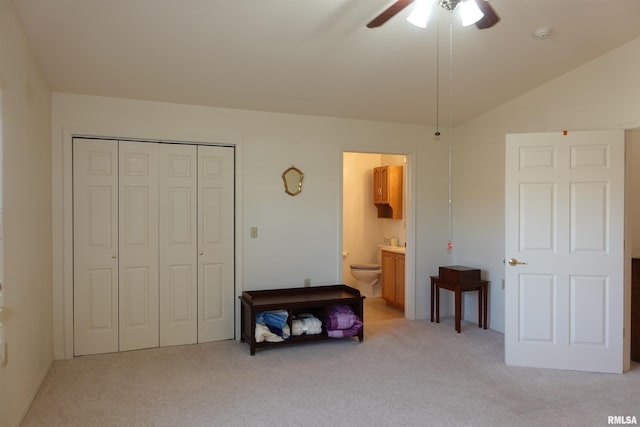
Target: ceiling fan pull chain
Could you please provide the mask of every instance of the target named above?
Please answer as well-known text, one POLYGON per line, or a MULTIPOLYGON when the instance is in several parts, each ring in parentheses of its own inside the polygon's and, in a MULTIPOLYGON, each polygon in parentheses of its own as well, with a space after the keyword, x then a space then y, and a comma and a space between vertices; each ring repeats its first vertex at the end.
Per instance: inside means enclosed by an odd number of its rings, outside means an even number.
POLYGON ((449 122, 450 134, 452 127, 453 103, 453 32, 452 13, 450 13, 449 32, 449 122))
POLYGON ((449 121, 448 158, 448 199, 449 241, 447 246, 449 251, 453 248, 453 232, 452 209, 452 146, 453 130, 452 126, 453 104, 453 22, 452 17, 453 13, 449 13, 449 18, 449 121))
POLYGON ((436 129, 435 136, 440 137, 441 133, 439 129, 439 104, 440 106, 439 97, 439 87, 440 55, 440 30, 439 32, 440 24, 440 20, 437 16, 436 23, 436 129))

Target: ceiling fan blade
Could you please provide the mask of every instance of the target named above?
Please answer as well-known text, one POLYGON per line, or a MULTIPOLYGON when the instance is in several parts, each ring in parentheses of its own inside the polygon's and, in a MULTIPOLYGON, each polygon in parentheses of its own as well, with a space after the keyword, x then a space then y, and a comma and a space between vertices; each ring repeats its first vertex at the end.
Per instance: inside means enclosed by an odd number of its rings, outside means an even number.
POLYGON ((486 29, 492 27, 500 21, 500 18, 494 10, 487 0, 477 0, 477 4, 479 8, 485 16, 476 23, 477 28, 482 29, 486 29))
POLYGON ((369 28, 375 28, 381 26, 415 0, 397 0, 365 26, 369 28))

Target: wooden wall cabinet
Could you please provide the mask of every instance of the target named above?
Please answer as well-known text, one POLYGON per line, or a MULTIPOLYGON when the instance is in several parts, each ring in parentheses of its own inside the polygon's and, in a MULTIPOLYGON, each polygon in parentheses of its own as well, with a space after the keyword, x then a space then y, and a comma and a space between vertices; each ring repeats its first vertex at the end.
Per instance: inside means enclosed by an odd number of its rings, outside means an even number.
POLYGON ((381 253, 381 266, 382 272, 381 277, 382 281, 381 286, 381 290, 382 298, 390 304, 404 308, 405 298, 405 254, 383 250, 381 253))
POLYGON ((373 186, 374 192, 373 197, 374 203, 378 210, 378 218, 402 219, 403 215, 402 209, 403 203, 403 165, 391 165, 373 168, 373 186))

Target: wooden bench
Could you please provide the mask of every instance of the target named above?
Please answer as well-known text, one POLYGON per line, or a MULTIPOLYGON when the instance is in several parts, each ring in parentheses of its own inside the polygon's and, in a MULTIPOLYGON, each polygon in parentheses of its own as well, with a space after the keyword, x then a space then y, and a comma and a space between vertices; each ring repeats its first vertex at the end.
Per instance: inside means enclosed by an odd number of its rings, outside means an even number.
MULTIPOLYGON (((255 354, 256 348, 264 346, 288 344, 329 339, 324 323, 324 311, 326 307, 334 305, 348 305, 359 318, 364 322, 363 302, 364 298, 358 290, 343 284, 323 286, 268 290, 246 291, 239 297, 241 301, 241 341, 249 344, 251 356, 255 354), (293 316, 304 313, 312 313, 323 322, 322 334, 293 336, 281 342, 256 342, 255 335, 257 313, 272 310, 287 310, 289 315, 287 321, 290 328, 293 316)), ((364 324, 358 334, 359 341, 362 342, 364 337, 364 324)))

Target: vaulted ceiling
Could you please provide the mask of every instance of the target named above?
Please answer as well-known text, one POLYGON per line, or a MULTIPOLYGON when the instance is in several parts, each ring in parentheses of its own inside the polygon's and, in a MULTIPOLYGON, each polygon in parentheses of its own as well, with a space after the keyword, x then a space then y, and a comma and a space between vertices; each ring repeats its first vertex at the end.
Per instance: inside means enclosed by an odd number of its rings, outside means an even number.
POLYGON ((380 28, 369 29, 364 26, 394 0, 13 0, 52 91, 221 107, 423 124, 436 124, 436 93, 439 97, 439 122, 461 123, 640 36, 640 0, 489 0, 502 19, 494 28, 482 30, 461 26, 455 14, 440 8, 427 29, 419 29, 406 22, 411 5, 380 28), (531 35, 537 28, 552 26, 551 36, 541 41, 531 35))

